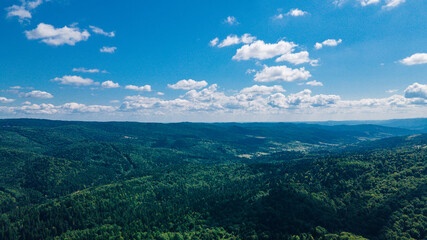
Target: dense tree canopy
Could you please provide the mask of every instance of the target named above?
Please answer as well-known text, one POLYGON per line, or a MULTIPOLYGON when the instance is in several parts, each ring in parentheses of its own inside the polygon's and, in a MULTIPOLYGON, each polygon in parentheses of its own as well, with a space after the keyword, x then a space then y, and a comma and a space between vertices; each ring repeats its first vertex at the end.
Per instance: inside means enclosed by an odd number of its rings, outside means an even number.
POLYGON ((427 135, 397 136, 413 133, 407 130, 374 126, 347 126, 328 127, 317 125, 291 124, 163 124, 59 122, 38 120, 3 120, 0 137, 0 239, 241 239, 427 239, 427 135), (371 142, 381 136, 389 137, 371 142))

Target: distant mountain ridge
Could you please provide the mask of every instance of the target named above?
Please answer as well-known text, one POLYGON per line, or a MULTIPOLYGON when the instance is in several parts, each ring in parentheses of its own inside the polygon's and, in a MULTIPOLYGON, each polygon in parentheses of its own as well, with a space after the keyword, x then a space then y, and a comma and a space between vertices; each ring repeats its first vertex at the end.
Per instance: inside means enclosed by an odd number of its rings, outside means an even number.
POLYGON ((349 121, 334 121, 312 122, 308 122, 308 123, 324 125, 330 126, 341 125, 351 125, 370 124, 384 126, 389 127, 402 128, 406 129, 419 131, 422 132, 427 133, 427 118, 415 118, 411 119, 401 119, 379 120, 371 120, 349 121))

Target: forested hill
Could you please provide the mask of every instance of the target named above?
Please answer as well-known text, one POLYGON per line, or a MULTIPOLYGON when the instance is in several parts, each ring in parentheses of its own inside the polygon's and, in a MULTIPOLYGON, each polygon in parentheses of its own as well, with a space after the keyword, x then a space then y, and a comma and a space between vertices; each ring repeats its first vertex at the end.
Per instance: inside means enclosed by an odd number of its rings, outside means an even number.
MULTIPOLYGON (((309 144, 346 144, 353 143, 363 140, 370 140, 388 137, 418 133, 417 131, 400 128, 386 127, 375 125, 349 125, 327 126, 315 124, 293 123, 227 123, 217 124, 195 123, 172 123, 168 124, 154 123, 119 122, 86 122, 56 121, 32 119, 6 119, 0 121, 0 129, 6 133, 15 133, 37 143, 44 144, 48 141, 53 140, 65 142, 71 142, 87 140, 118 142, 134 142, 145 145, 166 144, 171 141, 202 139, 209 141, 217 141, 238 144, 243 148, 252 142, 264 145, 276 140, 279 145, 297 141, 309 144)), ((53 142, 49 144, 57 144, 53 142)))
POLYGON ((427 239, 427 134, 420 134, 415 130, 369 125, 348 125, 327 126, 314 124, 278 123, 176 123, 172 124, 117 122, 75 122, 26 119, 0 120, 0 239, 263 239, 427 239))

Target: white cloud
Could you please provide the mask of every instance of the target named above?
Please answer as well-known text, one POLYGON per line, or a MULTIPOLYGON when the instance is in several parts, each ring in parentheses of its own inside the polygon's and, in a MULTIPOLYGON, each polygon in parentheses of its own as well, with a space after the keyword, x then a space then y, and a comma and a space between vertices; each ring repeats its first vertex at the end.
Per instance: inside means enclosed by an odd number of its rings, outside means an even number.
POLYGON ((342 43, 342 39, 334 40, 336 39, 328 39, 326 40, 321 43, 316 43, 314 47, 318 50, 322 48, 324 47, 322 46, 329 46, 331 47, 336 46, 341 43, 342 43))
POLYGON ((295 8, 297 9, 291 9, 286 15, 295 17, 307 15, 309 13, 305 11, 302 11, 302 10, 295 8))
POLYGON ((298 46, 292 42, 287 42, 282 40, 277 43, 273 44, 265 43, 261 40, 258 40, 249 45, 245 45, 238 49, 232 59, 237 61, 244 60, 254 59, 263 60, 272 58, 277 56, 286 54, 292 52, 293 48, 298 46))
POLYGON ((278 85, 271 86, 259 85, 253 85, 253 86, 245 88, 240 91, 240 93, 247 94, 255 94, 268 95, 274 92, 284 92, 286 91, 282 86, 278 85))
POLYGON ((233 109, 239 106, 238 101, 232 96, 226 96, 225 93, 217 91, 218 87, 217 84, 213 84, 199 91, 193 89, 187 92, 184 97, 187 102, 184 108, 194 111, 209 111, 224 110, 228 108, 233 109))
POLYGON ((314 60, 309 58, 309 53, 306 51, 302 51, 297 53, 289 52, 285 54, 284 54, 275 60, 277 62, 281 62, 286 61, 296 65, 305 63, 309 63, 313 66, 317 66, 318 64, 318 60, 314 60))
POLYGON ((70 85, 81 86, 98 85, 99 83, 89 78, 83 78, 79 76, 72 76, 68 75, 61 77, 57 77, 55 78, 51 81, 58 82, 63 85, 70 85))
POLYGON ((0 97, 0 103, 10 103, 16 100, 13 99, 9 99, 4 97, 0 97))
POLYGON ((238 25, 239 23, 235 17, 233 16, 228 16, 224 21, 224 23, 231 25, 238 25))
POLYGON ((34 115, 45 114, 49 115, 56 114, 63 114, 84 113, 98 113, 113 112, 117 110, 117 107, 108 106, 100 105, 87 105, 73 102, 60 105, 47 104, 43 103, 44 104, 32 104, 29 102, 25 102, 24 106, 4 108, 0 108, 0 111, 7 112, 12 114, 16 114, 18 113, 28 115, 34 115))
MULTIPOLYGON (((397 7, 406 2, 406 0, 385 0, 385 5, 382 6, 382 9, 387 10, 389 10, 397 7)), ((382 0, 355 0, 363 7, 365 7, 371 5, 379 4, 383 2, 382 0)), ((340 7, 346 3, 350 1, 348 0, 334 0, 334 2, 333 2, 336 6, 340 7)))
POLYGON ((59 105, 59 110, 64 112, 73 113, 92 113, 105 112, 103 111, 110 112, 116 110, 116 108, 111 106, 95 105, 88 105, 72 102, 70 103, 66 103, 60 106, 59 105))
POLYGON ((124 101, 120 108, 121 111, 127 111, 131 112, 135 111, 151 109, 157 112, 160 110, 166 110, 168 109, 176 112, 184 109, 187 110, 190 105, 189 101, 184 99, 164 100, 158 98, 146 97, 138 95, 136 96, 127 96, 124 101))
POLYGON ((127 96, 119 110, 132 112, 139 111, 146 113, 149 110, 165 113, 169 111, 173 116, 185 112, 189 113, 193 112, 198 114, 202 112, 211 112, 215 114, 224 113, 245 113, 258 112, 267 113, 278 112, 288 109, 298 109, 334 106, 339 102, 340 97, 335 95, 311 95, 311 91, 306 89, 304 91, 286 96, 282 92, 286 91, 281 86, 277 85, 269 87, 255 85, 251 87, 243 89, 239 92, 233 95, 228 96, 223 92, 218 92, 216 83, 199 91, 192 89, 180 98, 169 100, 139 96, 127 96))
POLYGON ((90 35, 88 31, 86 30, 81 31, 79 28, 71 26, 69 27, 65 26, 62 28, 56 28, 51 25, 43 23, 40 23, 37 28, 30 31, 25 31, 26 37, 31 40, 37 39, 41 39, 41 41, 49 45, 57 46, 67 44, 72 46, 81 41, 86 41, 90 35))
POLYGON ((249 75, 250 74, 254 73, 257 71, 254 69, 247 69, 245 73, 249 75))
POLYGON ((248 44, 253 42, 257 39, 255 38, 257 37, 251 36, 251 34, 246 33, 239 37, 236 35, 231 35, 227 36, 227 38, 222 41, 218 46, 220 48, 229 46, 243 43, 246 44, 248 44))
POLYGON ((380 0, 359 0, 361 5, 362 6, 364 7, 369 5, 376 4, 380 3, 382 1, 380 0))
POLYGON ((157 95, 161 96, 166 95, 162 92, 157 92, 157 95))
POLYGON ((405 108, 409 107, 412 105, 427 105, 427 99, 417 98, 407 98, 403 96, 399 95, 393 95, 393 96, 386 98, 374 99, 376 98, 365 99, 350 101, 341 101, 338 107, 345 108, 360 108, 373 109, 376 111, 386 108, 394 107, 405 108))
POLYGON ((109 37, 115 37, 115 33, 114 31, 110 32, 106 32, 102 29, 98 27, 93 26, 89 26, 94 33, 97 34, 103 35, 109 37))
POLYGON ((32 98, 47 99, 53 98, 53 95, 47 92, 43 91, 34 90, 34 91, 29 92, 24 94, 24 97, 28 98, 32 98))
POLYGON ((17 17, 19 18, 21 22, 26 19, 28 18, 28 19, 32 18, 30 11, 29 11, 23 6, 13 5, 13 6, 6 8, 7 13, 8 12, 7 16, 8 18, 13 17, 17 17))
POLYGON ((149 91, 147 92, 151 91, 151 86, 149 85, 139 86, 131 85, 127 85, 126 84, 125 89, 139 91, 149 91))
POLYGON ((14 17, 18 17, 20 22, 22 22, 25 20, 31 19, 32 17, 31 11, 33 10, 43 3, 43 1, 42 0, 38 0, 32 1, 21 0, 21 5, 13 5, 7 8, 6 9, 8 18, 14 17))
POLYGON ((72 71, 75 72, 91 73, 98 73, 101 71, 98 69, 94 69, 78 68, 73 68, 72 71))
POLYGON ((263 70, 256 73, 255 76, 254 81, 261 82, 283 81, 287 82, 291 82, 301 80, 306 80, 311 77, 311 75, 309 71, 305 70, 305 68, 293 69, 286 66, 271 66, 273 67, 264 66, 263 70))
POLYGON ((284 16, 281 12, 280 14, 273 16, 273 20, 280 20, 284 18, 284 16))
POLYGON ((386 5, 385 5, 381 8, 388 10, 392 9, 406 2, 406 0, 386 0, 386 5))
POLYGON ((315 86, 323 86, 323 83, 321 82, 319 82, 315 80, 307 82, 306 81, 306 85, 315 86))
POLYGON ((235 45, 240 43, 240 38, 236 35, 228 35, 230 36, 226 36, 228 37, 222 41, 218 46, 220 48, 228 46, 235 45))
POLYGON ((395 89, 390 89, 385 91, 387 92, 385 93, 395 93, 399 90, 395 89))
POLYGON ((185 80, 181 80, 174 84, 168 84, 168 87, 174 89, 181 89, 185 90, 196 89, 200 89, 207 86, 209 84, 205 81, 196 81, 191 79, 185 80))
POLYGON ((126 102, 125 100, 123 103, 120 107, 120 110, 125 111, 129 111, 141 109, 151 108, 156 104, 162 101, 161 99, 157 98, 143 97, 145 96, 136 95, 138 96, 129 96, 125 97, 126 102))
POLYGON ((427 99, 427 85, 416 83, 414 83, 406 88, 404 92, 406 98, 420 98, 427 99))
MULTIPOLYGON (((357 100, 342 100, 340 96, 320 94, 315 95, 308 89, 298 92, 285 95, 283 87, 279 85, 270 86, 256 85, 242 89, 229 95, 218 90, 218 86, 214 84, 199 90, 192 89, 176 99, 166 100, 159 97, 127 96, 119 107, 117 100, 111 101, 116 106, 93 105, 71 102, 60 105, 46 104, 33 104, 29 102, 17 107, 0 106, 0 111, 4 115, 17 116, 22 115, 38 116, 44 114, 86 114, 93 117, 108 119, 112 117, 119 119, 127 119, 131 118, 148 120, 146 116, 159 116, 156 121, 191 121, 191 116, 197 116, 198 121, 223 121, 227 119, 231 121, 260 121, 273 120, 277 121, 294 120, 319 119, 319 115, 324 120, 347 118, 354 118, 379 117, 400 116, 404 114, 412 116, 420 116, 427 111, 427 85, 414 83, 405 90, 405 96, 395 95, 385 98, 369 98, 357 100)), ((5 101, 0 97, 0 102, 5 101)))
POLYGON ((417 53, 398 61, 401 63, 405 65, 412 65, 423 64, 427 64, 427 53, 417 53))
POLYGON ((281 93, 277 93, 269 96, 268 100, 268 104, 274 107, 281 108, 293 108, 316 107, 320 107, 337 104, 341 100, 340 96, 334 95, 325 95, 321 94, 313 96, 311 95, 312 91, 308 89, 306 89, 298 93, 292 94, 291 93, 288 97, 281 93))
POLYGON ((117 83, 113 83, 115 82, 109 80, 107 81, 102 82, 101 86, 104 88, 117 88, 121 86, 117 83))
POLYGON ((349 0, 334 0, 333 3, 336 7, 340 7, 349 0))
POLYGON ((101 48, 100 51, 100 52, 105 53, 114 53, 117 48, 118 47, 109 47, 105 46, 101 48))
POLYGON ((213 39, 212 39, 209 44, 212 48, 213 47, 217 45, 219 41, 219 38, 217 37, 213 39))
POLYGON ((26 104, 26 105, 19 107, 9 109, 14 112, 28 114, 54 114, 59 112, 57 108, 57 107, 52 104, 26 104))
POLYGON ((23 87, 19 86, 14 86, 10 87, 10 89, 19 90, 19 89, 23 89, 23 87))

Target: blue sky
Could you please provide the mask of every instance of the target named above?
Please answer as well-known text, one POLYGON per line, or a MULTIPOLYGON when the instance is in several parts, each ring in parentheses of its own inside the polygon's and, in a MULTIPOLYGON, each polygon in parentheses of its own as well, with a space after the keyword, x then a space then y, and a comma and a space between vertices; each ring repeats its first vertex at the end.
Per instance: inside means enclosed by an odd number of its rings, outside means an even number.
POLYGON ((185 121, 301 121, 427 117, 427 3, 423 0, 406 0, 245 1, 145 1, 55 0, 2 0, 0 4, 3 16, 0 20, 0 29, 3 33, 0 39, 0 117, 30 117, 75 120, 117 120, 170 122, 185 121))

